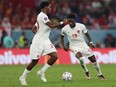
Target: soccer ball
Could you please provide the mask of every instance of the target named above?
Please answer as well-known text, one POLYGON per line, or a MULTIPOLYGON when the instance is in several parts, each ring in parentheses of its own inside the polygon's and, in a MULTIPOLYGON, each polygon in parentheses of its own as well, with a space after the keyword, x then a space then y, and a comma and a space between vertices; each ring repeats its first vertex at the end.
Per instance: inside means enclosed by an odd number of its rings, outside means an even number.
POLYGON ((62 75, 62 79, 66 81, 71 81, 72 79, 72 74, 69 72, 64 72, 62 75))

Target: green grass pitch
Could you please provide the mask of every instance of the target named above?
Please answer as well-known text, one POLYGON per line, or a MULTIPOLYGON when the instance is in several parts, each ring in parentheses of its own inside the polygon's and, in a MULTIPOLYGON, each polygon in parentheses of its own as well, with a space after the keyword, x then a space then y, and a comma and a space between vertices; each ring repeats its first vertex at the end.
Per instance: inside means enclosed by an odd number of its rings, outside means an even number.
MULTIPOLYGON (((38 77, 36 73, 43 65, 38 65, 35 67, 33 69, 29 75, 28 74, 27 80, 28 86, 24 86, 27 87, 116 87, 116 65, 114 64, 101 64, 101 69, 105 76, 106 76, 107 80, 101 80, 97 77, 97 73, 92 64, 88 64, 87 66, 89 70, 91 75, 91 79, 89 80, 86 79, 85 76, 84 72, 80 65, 53 65, 46 73, 46 75, 45 73, 48 82, 46 83, 42 82, 39 77, 38 77), (64 71, 68 71, 72 73, 73 77, 72 81, 63 81, 61 77, 63 72, 66 72, 64 71)), ((1 64, 0 69, 0 87, 22 87, 18 79, 19 79, 19 78, 23 71, 26 66, 27 65, 17 65, 11 66, 9 65, 5 66, 7 65, 2 66, 1 64)))

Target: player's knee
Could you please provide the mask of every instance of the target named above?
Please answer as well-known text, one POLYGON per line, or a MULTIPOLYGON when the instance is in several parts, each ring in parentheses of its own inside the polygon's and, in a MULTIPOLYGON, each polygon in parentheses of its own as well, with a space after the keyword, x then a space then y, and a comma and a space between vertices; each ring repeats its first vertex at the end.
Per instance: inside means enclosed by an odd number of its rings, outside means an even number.
POLYGON ((83 57, 82 56, 81 52, 77 52, 75 56, 79 59, 79 58, 83 57))
POLYGON ((57 55, 53 55, 52 58, 53 60, 57 60, 58 58, 58 56, 57 55))
POLYGON ((32 60, 33 65, 34 64, 37 64, 38 62, 38 60, 32 60))
POLYGON ((94 59, 90 61, 92 62, 92 63, 97 61, 94 59))
POLYGON ((94 55, 88 58, 91 62, 96 62, 97 61, 94 55))
POLYGON ((58 56, 56 52, 52 52, 54 53, 49 54, 50 56, 53 60, 57 60, 58 58, 58 56))

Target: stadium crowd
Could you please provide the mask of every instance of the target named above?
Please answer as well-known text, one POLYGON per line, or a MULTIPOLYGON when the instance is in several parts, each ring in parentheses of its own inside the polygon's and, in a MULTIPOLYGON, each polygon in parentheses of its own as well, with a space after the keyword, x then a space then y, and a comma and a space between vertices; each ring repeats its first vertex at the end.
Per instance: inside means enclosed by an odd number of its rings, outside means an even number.
MULTIPOLYGON (((67 15, 73 12, 77 14, 77 22, 79 22, 84 24, 88 27, 86 28, 91 30, 92 29, 97 30, 104 29, 102 30, 116 29, 116 0, 48 0, 50 1, 52 5, 51 5, 53 9, 51 14, 50 15, 50 19, 55 22, 60 21, 67 17, 67 15)), ((36 17, 40 10, 39 5, 42 0, 0 0, 0 30, 6 30, 1 33, 5 33, 5 31, 7 31, 5 35, 6 37, 6 35, 10 37, 11 36, 11 32, 12 30, 16 30, 16 31, 20 30, 20 31, 24 29, 31 29, 36 21, 36 17)), ((112 41, 115 45, 116 43, 116 41, 114 37, 112 35, 113 41, 112 41)), ((17 45, 18 42, 14 42, 15 46, 12 47, 17 47, 17 45)), ((0 34, 3 36, 1 36, 3 39, 4 35, 5 34, 0 34)), ((26 39, 26 43, 27 45, 27 41, 26 39)), ((109 47, 113 47, 112 46, 110 46, 109 47)), ((105 40, 104 42, 106 43, 105 40)), ((2 41, 2 39, 0 40, 2 41)), ((2 42, 0 43, 2 44, 2 42)), ((2 47, 2 45, 0 46, 2 47)), ((114 45, 113 46, 114 47, 115 47, 114 45)), ((25 40, 24 41, 25 43, 25 40)), ((99 44, 98 45, 99 47, 99 44)), ((108 47, 108 44, 107 46, 108 47)))

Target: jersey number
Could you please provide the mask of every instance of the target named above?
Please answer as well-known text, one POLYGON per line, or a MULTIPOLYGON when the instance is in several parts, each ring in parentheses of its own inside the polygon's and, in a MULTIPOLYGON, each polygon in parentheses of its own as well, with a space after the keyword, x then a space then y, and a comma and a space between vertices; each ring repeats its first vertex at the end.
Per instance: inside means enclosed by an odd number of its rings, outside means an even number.
POLYGON ((77 34, 72 34, 73 39, 74 38, 77 38, 77 34))
POLYGON ((54 48, 54 45, 52 44, 50 44, 51 48, 54 48))

